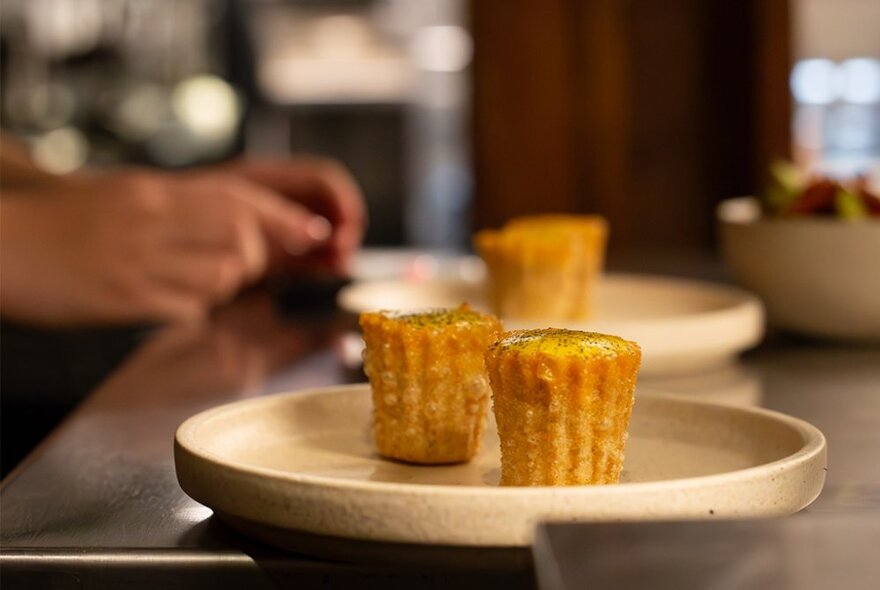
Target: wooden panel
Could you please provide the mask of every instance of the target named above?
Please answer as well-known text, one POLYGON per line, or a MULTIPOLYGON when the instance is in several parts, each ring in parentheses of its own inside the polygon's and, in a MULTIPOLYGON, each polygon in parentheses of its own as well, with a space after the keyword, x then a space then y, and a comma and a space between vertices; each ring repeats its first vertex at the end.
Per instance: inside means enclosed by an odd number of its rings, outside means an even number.
POLYGON ((633 131, 630 172, 634 201, 613 220, 618 225, 620 216, 630 217, 635 231, 630 235, 615 232, 620 243, 629 247, 652 247, 658 245, 673 247, 692 246, 705 239, 703 220, 710 206, 703 193, 705 182, 702 147, 701 124, 703 104, 701 93, 702 78, 701 1, 697 0, 633 0, 631 4, 631 47, 633 79, 633 98, 628 115, 632 119, 633 131))
POLYGON ((573 4, 575 8, 570 29, 573 39, 571 47, 575 53, 574 70, 571 75, 576 103, 572 129, 578 169, 576 201, 572 210, 580 212, 602 212, 613 221, 612 241, 631 239, 638 231, 633 218, 627 214, 636 204, 638 197, 633 190, 631 161, 632 141, 632 42, 627 3, 615 0, 598 0, 573 4))
POLYGON ((756 113, 756 166, 761 173, 758 179, 762 179, 768 163, 776 158, 791 158, 791 129, 788 123, 792 117, 792 100, 790 96, 788 73, 793 65, 791 21, 791 8, 789 0, 765 0, 756 2, 752 25, 755 31, 754 58, 755 82, 753 88, 756 113))
POLYGON ((475 50, 474 89, 475 226, 496 226, 512 215, 543 211, 601 212, 612 221, 612 248, 677 247, 707 248, 712 244, 714 204, 721 198, 758 190, 762 171, 772 156, 787 153, 790 122, 788 107, 788 0, 709 2, 698 0, 554 0, 547 2, 516 0, 502 4, 478 1, 472 3, 475 50))
POLYGON ((474 104, 475 136, 473 157, 478 174, 475 213, 479 226, 498 226, 510 215, 552 210, 570 210, 576 202, 576 185, 574 152, 570 127, 573 116, 571 66, 572 55, 567 45, 573 38, 566 28, 571 16, 569 0, 512 0, 502 3, 473 1, 473 22, 475 46, 474 73, 474 104))

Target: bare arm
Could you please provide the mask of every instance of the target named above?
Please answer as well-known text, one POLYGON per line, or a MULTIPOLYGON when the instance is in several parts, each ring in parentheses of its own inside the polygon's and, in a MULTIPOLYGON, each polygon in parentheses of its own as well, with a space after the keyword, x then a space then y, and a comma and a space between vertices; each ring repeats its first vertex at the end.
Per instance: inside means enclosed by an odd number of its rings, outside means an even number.
MULTIPOLYGON (((0 313, 9 318, 47 325, 188 320, 202 316, 214 306, 229 300, 243 287, 273 270, 340 264, 350 255, 361 230, 349 216, 337 217, 325 204, 341 201, 360 210, 360 195, 356 190, 337 195, 333 187, 326 193, 297 189, 285 190, 226 167, 179 174, 132 170, 102 176, 54 177, 51 184, 4 188, 4 197, 0 203, 0 270, 0 313), (336 255, 330 262, 312 258, 329 247, 336 255), (344 250, 333 247, 342 234, 356 232, 355 238, 346 237, 344 250), (27 198, 35 191, 46 198, 27 198)), ((321 184, 327 169, 303 165, 277 173, 321 184)))
POLYGON ((50 174, 38 168, 32 161, 24 144, 17 138, 7 133, 0 133, 0 196, 4 195, 8 190, 58 182, 60 177, 50 174))

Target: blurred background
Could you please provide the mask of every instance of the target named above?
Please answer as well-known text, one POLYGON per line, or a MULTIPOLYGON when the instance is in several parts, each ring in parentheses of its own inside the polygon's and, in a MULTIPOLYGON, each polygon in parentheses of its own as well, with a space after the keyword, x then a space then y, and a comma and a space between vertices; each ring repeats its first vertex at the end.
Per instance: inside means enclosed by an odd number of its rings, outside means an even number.
POLYGON ((472 35, 464 25, 469 7, 461 0, 295 0, 11 0, 3 2, 2 27, 3 49, 3 126, 30 139, 36 161, 56 172, 68 172, 86 165, 110 165, 127 161, 176 169, 219 160, 244 152, 277 155, 300 151, 337 157, 351 169, 365 191, 371 213, 368 244, 463 245, 470 234, 460 221, 467 216, 472 191, 465 118, 470 100, 468 73, 473 51, 472 35))
MULTIPOLYGON (((458 252, 469 249, 473 230, 499 225, 513 215, 551 211, 602 213, 611 223, 610 262, 618 270, 635 258, 639 269, 673 273, 682 264, 651 264, 649 257, 706 262, 702 277, 719 273, 713 208, 722 198, 761 192, 769 164, 778 157, 843 177, 878 167, 880 144, 880 0, 509 0, 502 2, 467 0, 3 0, 0 10, 0 124, 25 140, 37 164, 57 174, 131 163, 179 170, 244 154, 276 155, 305 152, 337 158, 350 168, 364 190, 371 221, 366 241, 369 246, 402 246, 458 252)), ((3 321, 3 470, 7 470, 149 333, 138 330, 36 333, 3 321)))
POLYGON ((53 172, 67 173, 85 166, 109 166, 128 162, 178 169, 246 153, 285 155, 294 151, 324 154, 343 160, 363 186, 372 217, 367 244, 465 249, 474 228, 498 225, 512 215, 544 211, 602 212, 612 220, 611 252, 649 248, 707 250, 713 247, 713 206, 722 198, 759 191, 769 161, 782 156, 844 176, 876 166, 880 155, 880 3, 875 0, 665 0, 513 0, 505 3, 451 0, 4 0, 2 7, 2 79, 0 85, 3 127, 27 139, 37 163, 53 172))

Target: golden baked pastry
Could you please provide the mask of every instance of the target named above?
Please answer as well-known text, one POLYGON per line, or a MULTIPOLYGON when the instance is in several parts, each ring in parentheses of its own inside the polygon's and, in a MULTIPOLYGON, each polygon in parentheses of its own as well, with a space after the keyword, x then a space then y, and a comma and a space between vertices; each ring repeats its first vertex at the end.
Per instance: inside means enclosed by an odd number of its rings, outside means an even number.
POLYGON ((619 480, 641 353, 637 344, 615 336, 562 329, 537 329, 507 332, 488 349, 486 358, 501 449, 501 484, 512 486, 549 486, 617 483, 619 480))
POLYGON ((387 311, 364 313, 359 317, 365 341, 364 367, 371 384, 374 403, 376 444, 380 453, 387 457, 416 463, 435 464, 462 462, 471 459, 479 450, 487 416, 490 390, 484 359, 485 350, 502 330, 501 323, 494 316, 477 312, 464 305, 454 310, 436 310, 420 313, 403 313, 387 311))
POLYGON ((510 221, 501 230, 482 230, 474 236, 474 247, 486 263, 488 275, 488 295, 493 311, 502 317, 529 319, 551 319, 576 320, 588 318, 592 312, 593 286, 603 267, 608 228, 606 220, 600 216, 558 215, 544 215, 516 218, 510 221))

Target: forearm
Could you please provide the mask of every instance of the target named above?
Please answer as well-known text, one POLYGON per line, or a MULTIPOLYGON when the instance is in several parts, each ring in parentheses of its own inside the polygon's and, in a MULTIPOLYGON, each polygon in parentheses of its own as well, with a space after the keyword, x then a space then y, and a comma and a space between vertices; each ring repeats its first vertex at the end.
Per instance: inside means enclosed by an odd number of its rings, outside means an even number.
POLYGON ((39 227, 39 201, 22 195, 18 190, 4 187, 3 192, 4 197, 0 202, 0 313, 4 317, 28 321, 39 315, 42 304, 42 291, 50 286, 42 284, 41 274, 43 269, 33 267, 34 256, 40 249, 47 238, 39 227))
POLYGON ((36 166, 31 159, 24 144, 15 137, 7 133, 0 133, 0 190, 0 194, 5 197, 15 189, 22 189, 35 186, 43 187, 61 181, 63 177, 56 176, 45 171, 36 166))

